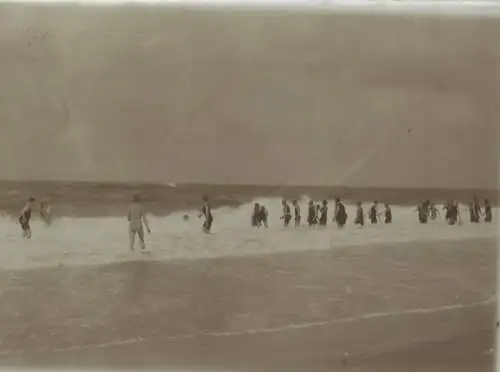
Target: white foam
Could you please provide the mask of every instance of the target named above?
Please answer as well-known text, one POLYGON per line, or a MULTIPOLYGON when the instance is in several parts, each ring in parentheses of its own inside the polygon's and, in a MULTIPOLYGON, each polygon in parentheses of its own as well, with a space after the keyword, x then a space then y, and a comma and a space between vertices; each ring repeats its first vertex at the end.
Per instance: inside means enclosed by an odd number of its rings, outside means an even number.
MULTIPOLYGON (((190 259, 300 251, 339 249, 348 245, 356 245, 370 249, 370 244, 462 239, 475 238, 489 238, 497 236, 497 224, 471 224, 466 221, 466 211, 462 211, 464 222, 463 226, 447 226, 442 219, 423 225, 418 224, 413 207, 393 207, 394 224, 390 225, 367 225, 360 229, 352 224, 355 208, 348 204, 349 223, 342 231, 331 225, 326 228, 312 228, 305 227, 284 229, 280 220, 281 208, 280 199, 264 199, 257 201, 269 208, 269 228, 256 230, 250 227, 250 219, 253 203, 249 203, 237 208, 224 207, 214 211, 215 220, 212 236, 201 233, 201 224, 196 211, 180 211, 165 217, 149 217, 153 233, 147 237, 149 255, 128 252, 128 227, 125 217, 78 218, 68 217, 58 218, 50 228, 37 219, 32 222, 33 239, 25 240, 20 238, 20 228, 14 219, 0 215, 0 269, 26 269, 42 266, 75 265, 93 265, 136 260, 157 260, 190 259), (186 213, 191 217, 187 221, 183 218, 186 213)), ((306 204, 302 201, 302 210, 305 215, 306 204)), ((493 215, 496 221, 496 209, 493 215)))

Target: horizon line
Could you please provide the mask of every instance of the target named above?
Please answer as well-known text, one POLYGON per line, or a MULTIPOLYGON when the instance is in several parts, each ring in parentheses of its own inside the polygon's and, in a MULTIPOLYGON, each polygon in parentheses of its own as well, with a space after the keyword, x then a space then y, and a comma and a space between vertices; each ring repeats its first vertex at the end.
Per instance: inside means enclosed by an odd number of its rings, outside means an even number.
POLYGON ((283 188, 336 188, 359 189, 382 189, 415 190, 474 190, 495 191, 500 192, 500 185, 493 187, 469 186, 441 186, 437 187, 411 186, 360 185, 321 184, 269 184, 231 183, 219 183, 195 181, 182 181, 178 182, 168 181, 104 181, 80 180, 22 180, 0 179, 0 183, 63 183, 70 184, 74 183, 87 184, 119 185, 142 186, 162 186, 174 188, 181 186, 199 186, 222 187, 260 187, 283 188))

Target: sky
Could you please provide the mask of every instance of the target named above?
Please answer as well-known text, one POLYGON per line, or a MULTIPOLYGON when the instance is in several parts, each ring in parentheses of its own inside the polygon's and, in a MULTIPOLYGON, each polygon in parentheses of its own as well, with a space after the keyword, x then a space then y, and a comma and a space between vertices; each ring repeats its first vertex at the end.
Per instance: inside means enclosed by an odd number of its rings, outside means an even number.
POLYGON ((259 184, 302 184, 411 187, 496 187, 498 180, 497 151, 499 83, 500 49, 493 41, 500 24, 494 19, 397 16, 392 17, 269 11, 191 11, 162 8, 78 8, 5 5, 0 15, 0 44, 3 54, 0 72, 0 118, 2 129, 0 140, 0 178, 19 180, 77 180, 133 182, 193 182, 259 184))

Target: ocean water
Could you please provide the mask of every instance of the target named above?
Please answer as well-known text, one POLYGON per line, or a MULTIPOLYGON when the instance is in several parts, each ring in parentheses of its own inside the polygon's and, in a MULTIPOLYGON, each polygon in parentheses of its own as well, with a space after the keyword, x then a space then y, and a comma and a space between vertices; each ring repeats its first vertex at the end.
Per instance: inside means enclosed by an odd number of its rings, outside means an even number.
MULTIPOLYGON (((353 225, 355 206, 350 204, 346 205, 349 218, 347 226, 342 230, 331 224, 325 228, 294 227, 284 228, 280 219, 281 207, 280 198, 262 198, 255 201, 267 206, 269 213, 269 228, 254 229, 250 225, 250 218, 253 207, 253 202, 231 207, 219 207, 214 209, 215 220, 212 235, 202 234, 200 220, 195 209, 179 210, 166 216, 149 216, 152 233, 146 236, 148 252, 129 252, 128 247, 128 225, 125 217, 77 217, 63 216, 55 219, 51 226, 46 226, 36 215, 32 223, 33 236, 31 240, 22 239, 20 228, 13 217, 6 214, 0 216, 0 270, 21 270, 44 266, 87 265, 100 265, 127 261, 146 260, 158 261, 266 254, 285 252, 320 250, 339 250, 354 245, 369 248, 373 244, 418 241, 455 240, 477 238, 494 238, 498 236, 498 226, 496 222, 489 224, 471 224, 468 220, 467 209, 461 208, 463 225, 448 226, 441 217, 424 226, 417 222, 415 207, 393 206, 393 224, 366 225, 362 228, 353 225), (189 220, 183 218, 187 213, 189 220)), ((301 202, 302 212, 306 211, 307 202, 304 198, 301 202)), ((329 221, 333 212, 333 202, 330 202, 329 221)), ((495 221, 498 213, 497 208, 493 212, 495 221)), ((366 212, 369 207, 367 203, 364 207, 366 212)))

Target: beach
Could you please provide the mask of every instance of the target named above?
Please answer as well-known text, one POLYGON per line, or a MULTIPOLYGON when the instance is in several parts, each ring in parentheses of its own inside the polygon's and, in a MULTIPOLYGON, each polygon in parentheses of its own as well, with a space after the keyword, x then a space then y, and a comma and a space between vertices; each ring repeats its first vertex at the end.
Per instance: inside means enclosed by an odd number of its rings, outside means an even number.
POLYGON ((0 317, 2 346, 0 361, 2 365, 30 367, 93 367, 177 370, 279 371, 369 371, 396 368, 400 371, 493 371, 494 328, 496 260, 496 243, 493 239, 377 245, 367 247, 348 247, 338 251, 291 253, 241 258, 228 258, 171 262, 132 262, 94 267, 45 268, 27 271, 2 272, 1 279, 4 284, 0 317))
POLYGON ((0 180, 0 367, 123 369, 176 371, 301 372, 489 372, 494 370, 498 219, 498 79, 500 49, 497 45, 498 18, 468 14, 385 14, 259 9, 72 5, 0 4, 1 95, 0 180), (328 227, 283 227, 281 199, 299 199, 304 223, 308 200, 329 201, 328 227), (128 251, 127 209, 134 194, 140 194, 151 225, 146 251, 128 251), (356 202, 362 201, 365 213, 374 201, 392 204, 393 224, 353 226, 356 202), (467 206, 476 196, 482 206, 488 198, 493 207, 493 223, 469 223, 467 206), (22 239, 17 217, 30 196, 35 198, 31 240, 22 239), (211 234, 202 233, 198 212, 204 194, 210 198, 215 218, 211 234), (437 204, 441 215, 424 225, 417 222, 416 204, 428 199, 437 204), (451 199, 460 202, 461 223, 449 227, 443 219, 443 204, 451 199), (255 202, 268 207, 270 228, 251 228, 251 215, 255 202), (331 223, 335 196, 342 199, 347 209, 348 223, 342 230, 331 223), (54 220, 49 227, 40 219, 39 202, 51 204, 54 220))
POLYGON ((270 228, 254 229, 249 226, 253 202, 215 208, 213 235, 202 234, 195 210, 187 208, 171 212, 164 216, 149 216, 153 233, 147 237, 147 253, 128 252, 125 216, 83 217, 61 216, 48 228, 35 218, 33 225, 33 240, 20 240, 18 226, 6 214, 1 221, 1 252, 0 366, 158 369, 176 371, 218 370, 229 371, 492 371, 496 304, 497 224, 469 224, 464 213, 462 226, 447 226, 441 218, 426 225, 418 224, 413 207, 393 206, 394 224, 357 228, 352 223, 354 205, 346 204, 350 222, 343 230, 331 225, 326 228, 283 228, 279 219, 280 199, 269 197, 254 200, 267 206, 270 212, 270 228))

